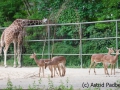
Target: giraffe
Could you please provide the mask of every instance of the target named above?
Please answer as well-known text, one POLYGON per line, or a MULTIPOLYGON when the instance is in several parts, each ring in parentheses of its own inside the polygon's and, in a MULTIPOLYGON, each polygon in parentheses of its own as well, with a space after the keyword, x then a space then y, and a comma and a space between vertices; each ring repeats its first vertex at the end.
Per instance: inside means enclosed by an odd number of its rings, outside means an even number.
POLYGON ((23 28, 26 26, 35 25, 39 25, 47 22, 47 19, 44 18, 43 20, 36 20, 22 19, 16 19, 9 27, 4 30, 1 36, 1 48, 4 47, 3 51, 4 53, 4 66, 7 67, 6 61, 7 59, 7 52, 10 45, 12 42, 14 45, 14 66, 12 67, 17 67, 16 64, 16 59, 18 59, 18 67, 21 67, 21 55, 22 43, 24 36, 24 32, 23 28))

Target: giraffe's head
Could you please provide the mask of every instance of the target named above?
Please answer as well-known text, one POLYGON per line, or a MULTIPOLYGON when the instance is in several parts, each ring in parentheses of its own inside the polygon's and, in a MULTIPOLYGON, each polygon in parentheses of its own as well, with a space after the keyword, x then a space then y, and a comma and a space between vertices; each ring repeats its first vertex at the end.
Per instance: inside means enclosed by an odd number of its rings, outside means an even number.
POLYGON ((43 24, 47 22, 47 19, 45 18, 42 20, 35 20, 23 19, 16 19, 15 22, 17 22, 19 25, 24 27, 24 26, 37 25, 43 24))
POLYGON ((47 23, 47 18, 44 18, 42 21, 42 23, 47 23))

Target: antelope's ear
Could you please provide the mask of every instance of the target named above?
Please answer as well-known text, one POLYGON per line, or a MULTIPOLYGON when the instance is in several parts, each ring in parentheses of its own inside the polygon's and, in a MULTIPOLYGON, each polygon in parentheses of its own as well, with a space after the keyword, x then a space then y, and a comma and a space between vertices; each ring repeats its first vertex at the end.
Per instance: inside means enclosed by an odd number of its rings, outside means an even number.
POLYGON ((110 49, 108 47, 105 48, 110 49))
POLYGON ((113 46, 111 49, 115 50, 114 49, 113 46))

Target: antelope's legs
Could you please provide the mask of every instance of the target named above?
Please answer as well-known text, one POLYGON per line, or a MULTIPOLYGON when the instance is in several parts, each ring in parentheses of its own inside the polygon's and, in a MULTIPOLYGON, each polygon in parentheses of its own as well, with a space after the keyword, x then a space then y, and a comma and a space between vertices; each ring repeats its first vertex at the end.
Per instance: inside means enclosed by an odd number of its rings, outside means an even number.
POLYGON ((112 74, 112 69, 114 69, 114 65, 112 63, 111 66, 111 76, 112 74))
POLYGON ((41 68, 41 67, 39 67, 39 76, 40 78, 41 68))
POLYGON ((95 62, 91 62, 89 72, 90 75, 90 71, 94 63, 95 62))
POLYGON ((104 72, 106 75, 106 70, 105 65, 103 62, 104 72))
POLYGON ((54 76, 55 78, 56 67, 54 65, 54 76))
POLYGON ((115 64, 113 64, 114 74, 115 76, 115 64))
POLYGON ((104 63, 105 73, 105 74, 109 75, 107 67, 108 67, 108 65, 104 63))
POLYGON ((96 68, 97 63, 94 63, 94 72, 96 76, 95 66, 96 68))
POLYGON ((58 68, 59 74, 61 77, 61 70, 59 65, 58 68))
POLYGON ((44 76, 44 66, 42 66, 43 78, 44 76))

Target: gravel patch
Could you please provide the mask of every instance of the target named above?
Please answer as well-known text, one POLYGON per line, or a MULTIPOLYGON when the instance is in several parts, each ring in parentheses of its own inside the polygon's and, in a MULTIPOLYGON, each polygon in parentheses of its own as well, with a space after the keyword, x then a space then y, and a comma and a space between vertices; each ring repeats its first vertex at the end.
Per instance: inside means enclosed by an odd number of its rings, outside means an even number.
MULTIPOLYGON (((109 76, 104 74, 104 70, 103 68, 97 69, 96 70, 97 75, 94 75, 94 72, 92 68, 91 70, 91 74, 88 73, 89 69, 73 68, 66 68, 66 75, 65 77, 61 77, 56 74, 56 77, 50 79, 52 82, 54 86, 54 87, 59 86, 62 82, 67 87, 73 86, 74 90, 82 90, 90 88, 100 88, 102 90, 112 89, 114 90, 116 88, 120 88, 120 83, 119 85, 120 80, 120 69, 116 69, 116 75, 111 75, 109 76), (117 82, 118 80, 119 82, 117 82)), ((40 78, 38 74, 39 72, 39 68, 37 67, 29 67, 15 68, 11 67, 3 68, 5 67, 0 67, 0 89, 3 89, 7 87, 7 83, 9 78, 14 86, 20 86, 24 89, 26 89, 35 82, 36 85, 38 85, 38 87, 47 88, 49 87, 48 80, 49 80, 48 76, 49 77, 51 73, 50 73, 49 69, 45 69, 44 74, 45 72, 45 78, 41 72, 41 77, 40 78), (39 80, 41 79, 41 84, 39 84, 39 80)), ((110 69, 108 69, 109 71, 110 74, 110 69)))

